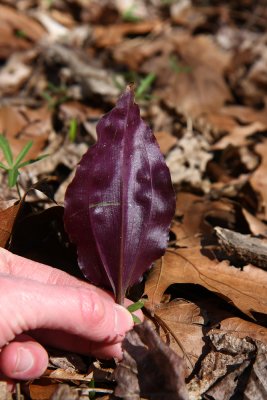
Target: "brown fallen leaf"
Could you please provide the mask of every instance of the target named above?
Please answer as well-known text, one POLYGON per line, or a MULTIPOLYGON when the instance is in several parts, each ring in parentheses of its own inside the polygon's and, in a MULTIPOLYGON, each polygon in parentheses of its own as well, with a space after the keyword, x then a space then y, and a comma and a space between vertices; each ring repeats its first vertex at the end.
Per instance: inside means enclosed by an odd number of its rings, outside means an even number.
POLYGON ((249 226, 251 233, 255 235, 260 235, 267 236, 267 224, 266 224, 258 218, 256 217, 247 210, 243 208, 242 210, 242 214, 243 214, 249 226))
POLYGON ((11 206, 7 208, 1 209, 1 205, 0 208, 0 247, 5 247, 12 233, 13 227, 16 219, 21 208, 22 202, 18 201, 11 206))
POLYGON ((244 320, 238 317, 234 317, 227 318, 221 321, 220 321, 218 330, 215 328, 209 331, 209 333, 219 333, 223 332, 226 333, 233 334, 237 337, 242 338, 249 337, 253 339, 258 340, 262 342, 267 345, 267 329, 263 326, 244 320))
POLYGON ((31 400, 49 400, 57 389, 59 385, 58 383, 52 383, 43 379, 41 379, 35 382, 34 382, 29 385, 29 392, 31 400))
MULTIPOLYGON (((27 154, 24 160, 26 160, 38 157, 45 146, 49 135, 52 129, 51 120, 51 112, 45 107, 33 110, 25 107, 20 107, 4 106, 0 108, 0 132, 4 133, 10 144, 15 158, 26 143, 32 140, 33 142, 33 146, 27 154)), ((0 158, 2 162, 2 154, 0 154, 0 158)))
POLYGON ((17 50, 23 50, 32 47, 32 44, 38 41, 45 35, 45 31, 42 26, 38 23, 32 18, 22 13, 11 7, 6 6, 2 4, 0 6, 0 58, 7 57, 13 53, 17 50), (20 34, 15 35, 18 31, 20 34))
POLYGON ((227 76, 229 84, 232 90, 238 97, 242 99, 242 104, 257 107, 261 104, 265 104, 266 92, 266 67, 265 69, 266 61, 266 39, 265 35, 251 35, 251 37, 246 40, 242 40, 235 52, 235 57, 232 58, 231 63, 227 72, 227 76), (245 64, 247 68, 243 68, 245 64))
POLYGON ((99 25, 94 27, 93 32, 93 38, 97 47, 109 47, 117 45, 123 42, 125 36, 131 34, 147 34, 154 30, 158 30, 162 23, 160 20, 153 20, 149 21, 145 21, 134 24, 130 23, 125 23, 110 25, 108 27, 99 25))
POLYGON ((227 301, 232 304, 251 317, 253 312, 263 313, 267 313, 267 273, 251 265, 245 266, 242 271, 239 269, 231 266, 225 261, 219 262, 215 259, 211 259, 202 254, 200 247, 180 249, 175 251, 171 250, 167 250, 164 257, 157 261, 154 267, 150 273, 146 282, 145 293, 151 303, 151 308, 155 310, 156 305, 160 303, 163 294, 170 285, 176 283, 186 283, 197 284, 202 286, 222 297, 227 301))
POLYGON ((156 138, 160 148, 161 152, 165 155, 175 146, 177 142, 177 138, 176 138, 168 132, 164 131, 160 131, 155 133, 156 138))
POLYGON ((188 376, 192 371, 201 354, 205 343, 203 339, 206 322, 202 314, 202 310, 195 304, 182 300, 177 299, 167 303, 160 303, 155 309, 153 321, 156 325, 157 330, 163 341, 181 357, 182 357, 187 368, 186 375, 188 376))
POLYGON ((230 60, 230 52, 226 52, 219 47, 210 37, 203 35, 192 36, 187 33, 177 32, 174 29, 166 39, 168 43, 169 53, 166 49, 161 55, 151 58, 143 64, 142 69, 146 72, 154 72, 157 76, 155 95, 160 97, 168 106, 175 109, 178 113, 182 113, 188 117, 196 117, 203 113, 216 111, 222 107, 226 101, 231 99, 231 94, 224 80, 223 74, 230 60))
POLYGON ((235 210, 236 206, 232 201, 225 198, 218 200, 210 200, 202 196, 198 196, 191 193, 180 191, 177 195, 175 218, 172 222, 171 230, 176 236, 176 244, 181 247, 194 247, 199 245, 199 236, 205 235, 206 238, 214 234, 213 230, 212 221, 217 221, 217 225, 221 222, 222 224, 230 229, 234 229, 241 221, 237 218, 235 210))
POLYGON ((255 151, 259 154, 261 158, 261 162, 259 167, 255 171, 250 178, 250 182, 254 190, 260 194, 261 200, 261 208, 258 213, 257 216, 262 219, 267 220, 267 182, 266 178, 267 170, 267 159, 266 155, 267 149, 267 141, 266 138, 263 142, 259 143, 255 146, 255 151))
POLYGON ((185 400, 189 398, 185 387, 184 378, 184 366, 181 358, 162 342, 158 335, 154 332, 153 325, 147 321, 143 323, 135 326, 131 331, 127 333, 122 345, 123 347, 123 359, 119 364, 114 372, 117 385, 115 391, 115 395, 126 400, 139 400, 141 396, 153 400, 159 399, 178 400, 185 400))
POLYGON ((212 148, 215 150, 224 150, 228 146, 234 146, 238 147, 248 145, 251 141, 250 136, 257 133, 266 131, 267 126, 259 121, 255 121, 248 125, 243 126, 236 123, 234 127, 228 132, 228 135, 226 135, 215 144, 212 148))

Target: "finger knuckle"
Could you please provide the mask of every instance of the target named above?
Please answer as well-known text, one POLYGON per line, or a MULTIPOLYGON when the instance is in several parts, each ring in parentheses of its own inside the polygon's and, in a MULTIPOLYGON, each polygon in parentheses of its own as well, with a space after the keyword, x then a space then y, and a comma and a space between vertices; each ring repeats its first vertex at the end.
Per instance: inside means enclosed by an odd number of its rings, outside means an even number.
POLYGON ((83 320, 87 321, 87 324, 92 325, 97 325, 102 324, 105 319, 106 312, 103 301, 99 295, 95 292, 91 290, 86 290, 81 288, 78 289, 79 295, 79 306, 82 316, 83 320))

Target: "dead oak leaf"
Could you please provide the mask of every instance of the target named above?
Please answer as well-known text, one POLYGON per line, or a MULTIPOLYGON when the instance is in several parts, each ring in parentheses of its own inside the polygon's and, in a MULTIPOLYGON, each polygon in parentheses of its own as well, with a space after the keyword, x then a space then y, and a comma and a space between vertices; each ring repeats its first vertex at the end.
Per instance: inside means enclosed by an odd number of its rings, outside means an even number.
POLYGON ((177 283, 188 283, 200 285, 217 294, 233 304, 243 312, 252 317, 252 312, 267 313, 267 273, 251 265, 246 266, 242 271, 229 265, 226 261, 219 262, 215 259, 211 259, 201 253, 201 247, 179 249, 175 251, 171 250, 167 251, 164 257, 157 261, 146 282, 145 293, 151 303, 151 308, 154 309, 156 305, 160 303, 163 294, 170 285, 177 283))
POLYGON ((205 321, 204 313, 196 304, 182 300, 177 299, 167 303, 162 303, 157 306, 154 315, 152 319, 156 326, 157 332, 165 343, 181 357, 182 357, 187 368, 186 375, 188 376, 192 371, 197 361, 202 353, 203 345, 204 347, 203 332, 205 321))

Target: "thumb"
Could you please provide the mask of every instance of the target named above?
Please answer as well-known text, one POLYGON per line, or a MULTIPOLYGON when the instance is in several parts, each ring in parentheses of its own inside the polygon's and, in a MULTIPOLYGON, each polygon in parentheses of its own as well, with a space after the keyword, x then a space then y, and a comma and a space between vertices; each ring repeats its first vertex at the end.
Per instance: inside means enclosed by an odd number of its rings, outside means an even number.
POLYGON ((15 340, 3 348, 0 354, 0 369, 3 374, 9 378, 26 380, 33 379, 43 374, 47 367, 48 363, 48 356, 46 350, 38 343, 33 339, 27 335, 23 334, 18 336, 15 340))

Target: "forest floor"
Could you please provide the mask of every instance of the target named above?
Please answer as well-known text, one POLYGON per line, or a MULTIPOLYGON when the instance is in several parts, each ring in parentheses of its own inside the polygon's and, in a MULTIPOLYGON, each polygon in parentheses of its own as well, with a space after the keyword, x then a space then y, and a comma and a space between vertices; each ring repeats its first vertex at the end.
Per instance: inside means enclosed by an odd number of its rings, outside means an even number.
MULTIPOLYGON (((177 198, 175 216, 172 222, 169 246, 163 258, 157 261, 141 285, 134 292, 133 299, 143 296, 145 303, 144 312, 152 323, 129 333, 124 343, 125 357, 122 365, 66 353, 56 349, 49 349, 50 363, 46 373, 38 380, 18 385, 14 398, 21 400, 116 399, 190 400, 205 399, 223 400, 232 399, 262 400, 267 398, 267 72, 267 9, 265 1, 173 0, 1 0, 0 5, 0 131, 8 141, 15 158, 29 141, 34 141, 24 161, 47 155, 39 161, 22 167, 16 185, 12 186, 4 170, 0 169, 0 245, 15 253, 64 270, 81 277, 74 251, 69 247, 62 220, 65 190, 75 174, 75 168, 81 157, 96 140, 96 125, 101 116, 112 108, 128 83, 134 82, 142 117, 153 130, 170 171, 177 198), (133 348, 142 346, 142 356, 133 348)), ((0 385, 0 398, 9 398, 4 384, 0 385)), ((0 162, 5 163, 4 154, 0 152, 0 162)))

